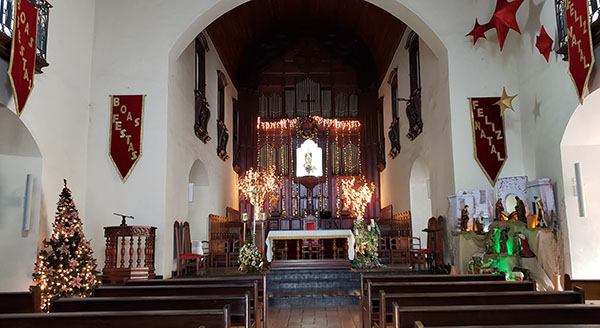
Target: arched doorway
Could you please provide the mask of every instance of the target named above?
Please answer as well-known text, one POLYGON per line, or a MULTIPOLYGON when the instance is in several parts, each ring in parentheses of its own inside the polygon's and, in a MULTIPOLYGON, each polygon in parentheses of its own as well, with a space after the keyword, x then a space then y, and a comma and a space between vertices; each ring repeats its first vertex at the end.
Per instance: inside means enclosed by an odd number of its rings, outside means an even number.
POLYGON ((5 263, 0 268, 0 291, 7 291, 26 290, 31 283, 31 275, 36 258, 41 200, 41 184, 42 160, 40 151, 33 137, 25 125, 12 111, 5 107, 0 107, 0 250, 0 263, 5 263), (27 184, 28 176, 32 183, 27 184))
POLYGON ((410 181, 410 202, 412 234, 415 237, 419 237, 423 243, 427 240, 427 233, 422 231, 423 229, 427 228, 427 221, 432 216, 432 212, 430 192, 430 174, 426 163, 419 157, 414 162, 411 170, 410 181))
POLYGON ((210 203, 211 202, 210 193, 208 173, 202 161, 196 160, 193 164, 190 170, 189 175, 188 204, 188 214, 187 218, 190 223, 191 233, 193 239, 202 240, 208 240, 209 214, 208 209, 212 207, 210 203))
POLYGON ((596 201, 600 196, 600 172, 597 168, 600 161, 600 133, 598 129, 600 125, 600 112, 598 108, 600 104, 600 91, 597 90, 585 98, 584 104, 577 107, 567 125, 561 143, 561 149, 566 216, 571 263, 571 270, 572 276, 578 279, 600 279, 600 249, 597 245, 598 233, 600 226, 598 219, 600 215, 600 204, 596 201), (581 185, 577 180, 575 167, 577 163, 580 168, 581 185))

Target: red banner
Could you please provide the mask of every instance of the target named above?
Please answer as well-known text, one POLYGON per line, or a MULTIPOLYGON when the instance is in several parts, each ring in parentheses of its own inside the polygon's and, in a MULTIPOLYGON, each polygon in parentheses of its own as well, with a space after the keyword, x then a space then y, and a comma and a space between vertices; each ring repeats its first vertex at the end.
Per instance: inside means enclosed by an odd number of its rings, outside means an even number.
POLYGON ((15 11, 14 24, 10 62, 8 72, 13 91, 16 109, 20 117, 33 86, 33 82, 35 70, 36 54, 36 44, 37 28, 38 10, 26 0, 15 0, 15 11))
POLYGON ((111 98, 111 113, 110 150, 109 154, 124 184, 142 155, 143 115, 145 95, 113 95, 111 98))
POLYGON ((583 103, 584 94, 594 65, 594 59, 591 32, 591 26, 589 14, 589 5, 588 0, 566 0, 565 4, 566 12, 566 22, 568 34, 568 43, 569 73, 575 86, 580 103, 583 103))
POLYGON ((476 160, 493 186, 494 186, 507 157, 503 111, 498 104, 502 97, 488 97, 486 98, 469 98, 470 102, 474 143, 474 155, 476 160))

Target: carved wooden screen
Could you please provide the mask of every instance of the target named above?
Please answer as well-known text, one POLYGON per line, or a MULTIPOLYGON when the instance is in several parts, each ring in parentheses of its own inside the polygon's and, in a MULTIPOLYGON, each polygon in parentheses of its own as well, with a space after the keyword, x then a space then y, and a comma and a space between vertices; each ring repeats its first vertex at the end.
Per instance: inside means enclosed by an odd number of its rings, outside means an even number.
POLYGON ((274 147, 270 144, 265 144, 260 148, 259 155, 259 169, 266 169, 276 164, 276 153, 274 147))
POLYGON ((343 149, 342 152, 342 156, 343 166, 342 164, 343 171, 343 175, 357 175, 361 173, 360 156, 359 147, 350 141, 343 149))
POLYGON ((289 146, 288 144, 284 144, 279 147, 278 152, 278 159, 279 163, 278 168, 278 174, 282 176, 288 175, 289 173, 289 146))

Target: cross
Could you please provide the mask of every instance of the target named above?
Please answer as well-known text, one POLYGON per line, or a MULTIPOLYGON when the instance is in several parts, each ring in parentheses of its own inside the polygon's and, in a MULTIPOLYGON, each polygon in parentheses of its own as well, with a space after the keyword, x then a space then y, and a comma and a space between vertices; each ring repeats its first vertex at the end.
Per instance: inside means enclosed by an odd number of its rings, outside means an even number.
POLYGON ((307 103, 308 106, 307 111, 308 109, 308 114, 310 115, 312 107, 310 104, 311 103, 316 103, 316 99, 310 99, 310 95, 308 93, 307 96, 306 100, 301 100, 302 103, 307 103))

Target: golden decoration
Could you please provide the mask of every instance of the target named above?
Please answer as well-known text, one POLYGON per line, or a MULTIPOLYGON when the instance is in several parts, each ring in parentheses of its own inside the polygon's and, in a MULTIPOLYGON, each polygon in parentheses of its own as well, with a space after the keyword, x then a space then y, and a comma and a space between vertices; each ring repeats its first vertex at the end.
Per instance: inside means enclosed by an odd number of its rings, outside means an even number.
POLYGON ((501 114, 503 117, 504 115, 504 110, 508 108, 515 112, 514 107, 513 109, 512 100, 518 95, 516 94, 513 96, 508 96, 506 92, 505 88, 503 88, 503 92, 500 100, 494 104, 500 106, 501 114))

